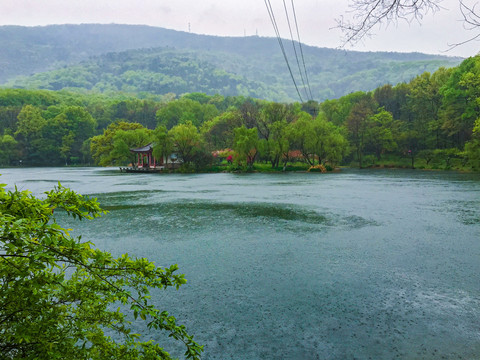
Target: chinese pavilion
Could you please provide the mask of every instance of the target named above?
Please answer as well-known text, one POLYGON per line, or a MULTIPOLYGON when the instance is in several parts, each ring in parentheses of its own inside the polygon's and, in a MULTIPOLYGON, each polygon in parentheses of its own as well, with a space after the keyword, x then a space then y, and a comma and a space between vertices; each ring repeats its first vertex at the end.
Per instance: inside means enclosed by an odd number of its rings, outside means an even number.
POLYGON ((153 150, 153 144, 151 143, 139 148, 129 149, 132 153, 136 154, 136 161, 137 159, 136 165, 132 164, 135 168, 149 170, 163 169, 164 165, 163 157, 159 162, 152 154, 153 150))

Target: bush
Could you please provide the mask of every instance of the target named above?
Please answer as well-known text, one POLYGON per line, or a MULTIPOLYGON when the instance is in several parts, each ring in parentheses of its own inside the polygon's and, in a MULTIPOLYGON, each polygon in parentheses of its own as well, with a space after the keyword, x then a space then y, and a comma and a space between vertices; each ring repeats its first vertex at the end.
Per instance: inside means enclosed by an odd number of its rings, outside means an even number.
POLYGON ((311 166, 308 170, 308 172, 317 172, 326 173, 327 171, 327 170, 324 165, 320 164, 319 165, 311 166))
POLYGON ((46 193, 46 199, 42 200, 36 198, 26 191, 7 192, 2 185, 0 189, 0 311, 0 358, 7 359, 170 359, 170 355, 152 340, 143 341, 139 335, 134 333, 125 314, 120 311, 120 304, 131 311, 135 319, 144 320, 146 328, 165 331, 173 338, 185 344, 187 358, 199 359, 202 349, 176 320, 165 311, 160 311, 150 304, 150 288, 179 287, 186 282, 183 274, 177 274, 177 265, 161 268, 144 258, 134 259, 125 254, 116 259, 109 253, 95 248, 92 244, 73 237, 57 223, 56 214, 64 212, 76 219, 92 219, 104 213, 97 202, 81 196, 59 185, 56 189, 46 193))

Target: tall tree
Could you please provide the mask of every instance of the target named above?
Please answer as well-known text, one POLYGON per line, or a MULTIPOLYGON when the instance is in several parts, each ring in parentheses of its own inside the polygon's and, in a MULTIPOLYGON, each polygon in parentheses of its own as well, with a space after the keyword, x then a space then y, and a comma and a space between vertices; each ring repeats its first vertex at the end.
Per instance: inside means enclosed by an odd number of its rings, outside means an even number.
POLYGON ((352 145, 353 145, 357 160, 361 169, 362 166, 363 156, 366 140, 366 135, 368 127, 368 119, 373 113, 376 106, 373 99, 366 93, 362 100, 354 105, 347 119, 347 127, 349 132, 352 145))
POLYGON ((165 165, 168 166, 168 160, 171 155, 174 148, 173 138, 168 134, 168 129, 164 126, 158 126, 153 132, 153 156, 157 159, 161 159, 165 158, 165 165))
POLYGON ((135 164, 136 159, 134 154, 130 150, 130 149, 144 146, 152 143, 154 138, 152 129, 140 128, 139 129, 129 130, 117 130, 113 138, 113 148, 110 154, 110 160, 111 164, 120 165, 125 165, 129 163, 135 164))
POLYGON ((381 159, 381 155, 386 151, 393 151, 397 146, 392 134, 393 118, 391 113, 382 108, 375 114, 370 116, 367 121, 367 125, 365 147, 373 152, 379 161, 381 159))
POLYGON ((114 138, 117 131, 130 131, 143 128, 142 124, 134 123, 121 122, 117 122, 109 125, 104 131, 102 135, 98 135, 91 138, 90 144, 90 148, 92 156, 96 164, 102 166, 107 166, 113 163, 112 153, 114 148, 114 138))
POLYGON ((240 162, 244 161, 246 163, 247 169, 251 169, 253 165, 258 152, 259 141, 257 129, 255 128, 248 129, 242 125, 242 126, 234 129, 234 151, 238 154, 240 162))
POLYGON ((20 112, 18 118, 17 129, 15 133, 15 136, 19 142, 22 149, 22 157, 27 164, 34 164, 41 158, 40 149, 42 145, 42 131, 47 123, 43 117, 40 109, 32 105, 25 105, 20 112))
POLYGON ((473 131, 472 139, 466 144, 465 148, 468 159, 472 168, 476 170, 480 170, 480 118, 476 120, 475 125, 473 131))
POLYGON ((193 160, 196 153, 201 150, 201 136, 196 126, 192 124, 192 122, 188 121, 184 124, 180 124, 173 127, 168 133, 168 134, 172 139, 174 146, 174 148, 178 155, 185 164, 192 163, 193 160))
POLYGON ((18 142, 10 135, 6 134, 0 137, 0 164, 8 166, 11 165, 14 161, 18 161, 19 159, 18 142))
POLYGON ((471 134, 475 120, 480 116, 480 56, 476 56, 465 60, 456 68, 452 72, 448 80, 442 88, 443 101, 442 112, 441 116, 443 120, 442 130, 446 131, 452 142, 452 146, 463 147, 466 141, 470 139, 471 134))
POLYGON ((325 164, 329 162, 335 165, 341 160, 347 152, 348 147, 348 143, 338 127, 337 127, 332 123, 326 120, 325 115, 321 114, 313 120, 311 127, 311 136, 309 140, 310 144, 311 152, 317 156, 319 163, 325 164))

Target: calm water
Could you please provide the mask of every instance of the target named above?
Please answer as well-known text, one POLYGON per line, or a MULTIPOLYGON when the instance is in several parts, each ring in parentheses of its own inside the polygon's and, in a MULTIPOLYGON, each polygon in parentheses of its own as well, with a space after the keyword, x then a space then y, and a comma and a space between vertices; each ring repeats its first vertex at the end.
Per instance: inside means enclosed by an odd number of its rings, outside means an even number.
MULTIPOLYGON (((204 359, 459 359, 480 359, 480 175, 408 171, 345 171, 339 174, 253 174, 159 175, 123 174, 111 169, 75 168, 3 169, 0 182, 39 194, 53 187, 57 181, 83 194, 95 195, 110 213, 101 219, 73 225, 84 238, 116 254, 127 252, 131 255, 146 256, 158 265, 177 263, 189 282, 178 291, 154 292, 154 300, 158 306, 169 310, 196 335, 196 340, 205 345, 204 359)), ((150 337, 163 342, 163 334, 151 333, 150 337)))

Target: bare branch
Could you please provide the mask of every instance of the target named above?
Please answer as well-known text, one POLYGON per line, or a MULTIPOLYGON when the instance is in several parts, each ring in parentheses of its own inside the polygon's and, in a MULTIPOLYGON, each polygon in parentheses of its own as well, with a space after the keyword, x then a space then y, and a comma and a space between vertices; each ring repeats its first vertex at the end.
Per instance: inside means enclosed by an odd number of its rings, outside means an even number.
POLYGON ((343 31, 344 35, 343 45, 356 43, 365 37, 370 35, 373 28, 378 25, 387 24, 398 21, 400 19, 409 22, 415 20, 419 21, 429 12, 434 13, 441 9, 440 4, 443 0, 351 0, 349 7, 350 11, 353 15, 351 20, 341 18, 337 20, 337 27, 343 31))
POLYGON ((459 0, 460 10, 463 18, 464 28, 468 31, 473 31, 477 33, 466 40, 456 43, 448 44, 449 48, 445 51, 449 51, 457 47, 476 40, 480 39, 480 16, 477 9, 478 1, 472 5, 467 4, 465 0, 459 0))
POLYGON ((471 6, 466 4, 465 0, 461 0, 459 1, 460 5, 460 10, 462 14, 464 21, 464 25, 467 30, 471 30, 478 29, 480 25, 480 17, 477 13, 477 10, 476 10, 478 3, 476 3, 472 5, 471 6))

